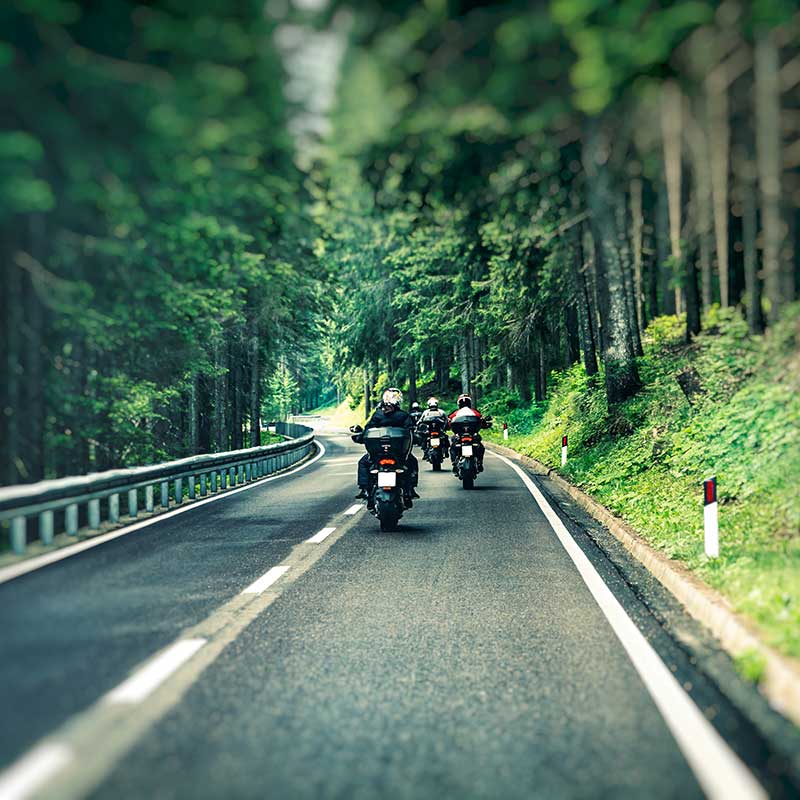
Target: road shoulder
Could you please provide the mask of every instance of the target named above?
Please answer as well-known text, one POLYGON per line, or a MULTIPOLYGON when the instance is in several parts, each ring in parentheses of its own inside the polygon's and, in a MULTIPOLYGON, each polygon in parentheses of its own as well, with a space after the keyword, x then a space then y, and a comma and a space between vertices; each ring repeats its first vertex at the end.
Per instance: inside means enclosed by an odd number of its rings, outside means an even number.
POLYGON ((800 716, 800 673, 795 665, 763 643, 750 624, 733 611, 724 598, 678 564, 652 548, 626 524, 586 494, 540 462, 501 445, 487 442, 487 448, 507 457, 534 473, 540 486, 572 533, 581 531, 614 567, 625 582, 697 666, 764 739, 784 754, 789 772, 800 777, 800 716), (732 661, 738 653, 756 647, 764 650, 770 677, 757 688, 740 677, 732 661))

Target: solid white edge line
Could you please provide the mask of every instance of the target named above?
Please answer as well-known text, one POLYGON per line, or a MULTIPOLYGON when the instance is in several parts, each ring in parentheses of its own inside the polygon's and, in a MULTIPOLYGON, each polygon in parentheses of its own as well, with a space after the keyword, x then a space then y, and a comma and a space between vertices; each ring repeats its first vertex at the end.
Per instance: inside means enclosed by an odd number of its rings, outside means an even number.
POLYGON ((260 594, 264 591, 291 568, 285 565, 272 567, 272 568, 242 591, 241 594, 260 594))
POLYGON ((43 742, 29 751, 0 774, 0 799, 5 800, 23 800, 28 797, 55 774, 70 763, 73 759, 73 753, 66 745, 56 742, 43 742))
POLYGON ((325 455, 326 450, 323 444, 315 439, 314 443, 319 449, 317 455, 292 470, 273 475, 234 489, 222 491, 214 495, 165 512, 148 519, 71 545, 67 545, 59 549, 0 569, 0 584, 4 583, 20 576, 84 551, 199 507, 234 495, 271 481, 286 477, 309 467, 325 455))
POLYGON ((207 639, 201 638, 178 640, 148 662, 122 683, 106 695, 105 701, 114 704, 127 704, 140 702, 148 696, 207 643, 207 639))
POLYGON ((324 527, 317 533, 305 541, 308 543, 319 543, 323 542, 326 538, 336 530, 336 527, 324 527))
POLYGON ((759 800, 767 798, 767 794, 752 774, 706 718, 678 682, 623 608, 530 477, 506 457, 492 453, 517 473, 545 516, 628 655, 706 795, 713 800, 759 800))
POLYGON ((363 504, 354 504, 343 512, 346 515, 350 515, 350 516, 354 515, 360 511, 361 509, 365 507, 363 504))

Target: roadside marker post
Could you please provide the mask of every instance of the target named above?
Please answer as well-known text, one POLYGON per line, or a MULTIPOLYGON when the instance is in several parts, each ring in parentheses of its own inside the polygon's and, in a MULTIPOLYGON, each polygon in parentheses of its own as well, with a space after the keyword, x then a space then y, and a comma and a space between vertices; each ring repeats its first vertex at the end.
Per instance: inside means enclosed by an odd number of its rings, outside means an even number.
POLYGON ((567 434, 562 436, 561 459, 561 467, 565 466, 567 462, 568 440, 567 434))
POLYGON ((718 510, 716 477, 710 477, 704 481, 704 544, 706 557, 715 558, 719 556, 718 521, 718 510))
POLYGON ((503 438, 504 440, 508 440, 509 435, 507 422, 503 422, 503 438))

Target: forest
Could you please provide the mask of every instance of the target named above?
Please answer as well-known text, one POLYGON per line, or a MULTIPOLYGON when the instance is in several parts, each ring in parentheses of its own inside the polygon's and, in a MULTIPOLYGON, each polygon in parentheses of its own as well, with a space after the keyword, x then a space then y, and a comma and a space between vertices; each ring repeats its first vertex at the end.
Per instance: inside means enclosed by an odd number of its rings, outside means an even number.
MULTIPOLYGON (((424 389, 451 399, 459 390, 510 408, 545 404, 560 374, 574 368, 601 390, 606 422, 645 384, 643 353, 651 321, 669 315, 687 342, 740 318, 742 337, 757 339, 793 313, 800 277, 800 15, 791 0, 647 2, 643 0, 553 0, 549 3, 444 1, 343 3, 233 2, 12 0, 1 7, 0 314, 0 460, 3 484, 17 483, 259 444, 263 422, 348 397, 366 414, 387 384, 402 385, 411 401, 424 389)), ((682 371, 685 398, 706 391, 701 376, 688 367, 682 371)))

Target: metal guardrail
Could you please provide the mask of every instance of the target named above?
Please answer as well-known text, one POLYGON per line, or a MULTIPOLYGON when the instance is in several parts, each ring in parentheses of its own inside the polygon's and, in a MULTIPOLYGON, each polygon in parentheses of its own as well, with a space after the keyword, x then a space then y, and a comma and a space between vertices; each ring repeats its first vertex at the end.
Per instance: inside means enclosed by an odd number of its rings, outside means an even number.
POLYGON ((227 452, 199 455, 155 465, 114 470, 23 485, 0 488, 0 523, 9 521, 10 543, 14 553, 23 554, 27 547, 29 521, 38 517, 38 537, 44 545, 53 543, 57 514, 60 522, 63 514, 63 529, 69 536, 77 536, 84 506, 86 523, 91 531, 101 528, 101 511, 105 510, 105 519, 114 525, 120 520, 120 494, 127 495, 127 516, 133 520, 138 516, 140 495, 144 495, 144 508, 147 513, 155 511, 155 487, 159 488, 159 504, 162 509, 181 504, 186 496, 190 500, 250 482, 287 468, 306 457, 314 447, 314 433, 310 427, 290 423, 277 423, 276 432, 289 438, 286 442, 227 452))

